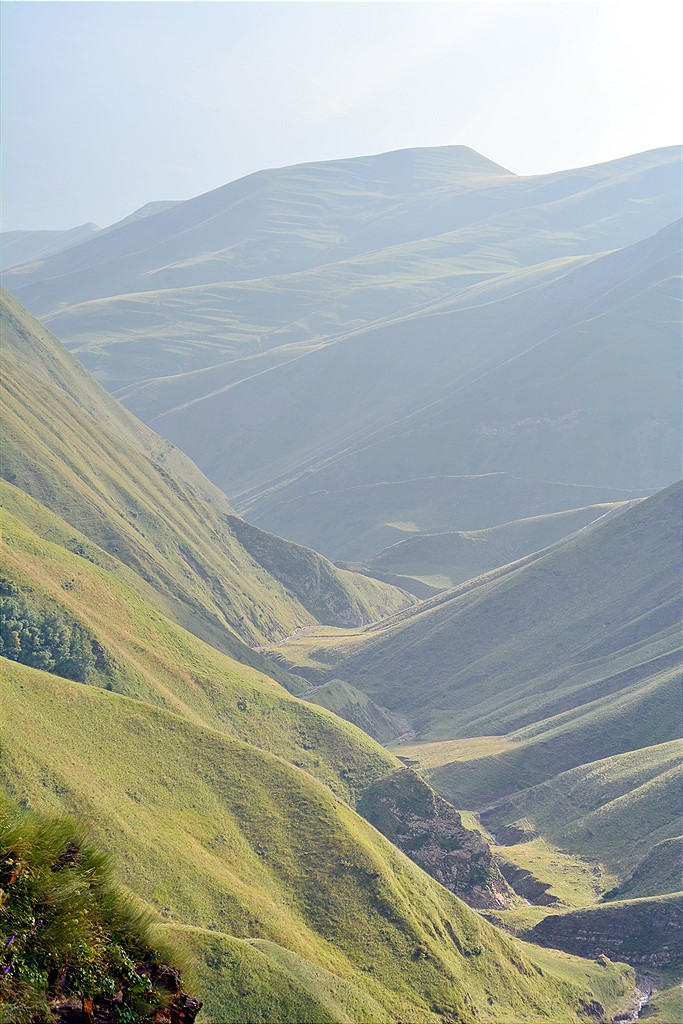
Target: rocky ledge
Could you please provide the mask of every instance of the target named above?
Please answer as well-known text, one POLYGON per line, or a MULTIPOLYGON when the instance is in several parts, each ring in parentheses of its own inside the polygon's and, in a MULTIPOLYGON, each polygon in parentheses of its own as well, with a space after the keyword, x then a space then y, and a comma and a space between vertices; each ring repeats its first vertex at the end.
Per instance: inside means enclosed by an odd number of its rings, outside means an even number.
POLYGON ((441 797, 409 767, 397 770, 377 782, 366 791, 357 809, 372 824, 417 864, 447 888, 474 908, 482 910, 508 906, 515 896, 493 859, 489 845, 481 834, 465 827, 458 811, 441 797))

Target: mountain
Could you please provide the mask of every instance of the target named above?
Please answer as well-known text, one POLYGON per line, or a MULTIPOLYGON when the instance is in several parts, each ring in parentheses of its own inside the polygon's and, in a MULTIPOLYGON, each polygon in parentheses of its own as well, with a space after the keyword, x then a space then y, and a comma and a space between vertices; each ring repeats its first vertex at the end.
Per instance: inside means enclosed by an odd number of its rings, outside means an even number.
POLYGON ((88 541, 67 538, 66 543, 79 549, 91 540, 134 572, 150 598, 170 616, 209 642, 254 665, 261 657, 248 649, 278 635, 283 637, 298 627, 324 622, 334 625, 358 625, 409 603, 406 595, 396 589, 338 569, 314 553, 239 522, 224 497, 185 456, 139 422, 102 389, 55 338, 8 296, 2 298, 5 385, 3 391, 3 477, 69 521, 88 541))
MULTIPOLYGON (((484 473, 464 476, 440 476, 353 486, 341 491, 318 490, 289 500, 273 501, 271 512, 262 516, 255 508, 247 513, 254 522, 272 521, 273 527, 301 543, 304 535, 310 537, 314 547, 335 560, 374 564, 392 544, 395 548, 402 541, 435 546, 434 534, 461 533, 506 526, 513 520, 542 517, 549 508, 561 512, 574 510, 605 498, 608 504, 620 503, 640 496, 634 491, 551 482, 501 473, 484 473)), ((440 547, 438 553, 440 560, 432 566, 444 572, 449 553, 440 547)), ((573 531, 566 520, 554 520, 559 525, 568 525, 565 535, 573 531)), ((492 567, 507 563, 510 559, 494 559, 492 567)))
POLYGON ((370 560, 405 533, 463 532, 591 504, 645 496, 674 481, 679 469, 678 373, 681 151, 677 146, 551 175, 520 178, 462 146, 406 151, 260 172, 204 195, 120 224, 77 246, 8 272, 6 283, 130 409, 189 454, 250 522, 344 561, 370 560), (534 488, 538 481, 593 488, 590 498, 517 507, 499 495, 497 521, 476 521, 477 505, 464 504, 444 522, 442 508, 452 477, 478 477, 504 473, 534 488))
POLYGON ((392 748, 455 806, 477 812, 502 844, 536 840, 602 864, 619 893, 642 864, 639 895, 657 895, 674 869, 666 867, 658 884, 647 864, 650 856, 663 865, 674 852, 666 843, 680 835, 680 644, 681 484, 677 484, 545 549, 473 579, 374 626, 360 630, 298 637, 277 648, 287 667, 319 684, 332 677, 365 692, 374 702, 407 719, 414 737, 392 748))
POLYGON ((68 230, 22 230, 8 231, 0 233, 0 269, 4 272, 12 267, 42 259, 92 236, 101 230, 97 224, 87 223, 68 230))
MULTIPOLYGON (((579 1022, 587 1004, 607 1019, 632 1001, 634 975, 622 964, 608 967, 531 946, 501 933, 412 861, 359 814, 364 796, 375 811, 383 802, 382 780, 402 770, 398 760, 361 731, 321 707, 299 700, 273 679, 263 656, 247 649, 227 622, 214 617, 213 647, 185 628, 172 599, 176 578, 167 579, 181 550, 222 552, 227 533, 211 541, 217 513, 232 519, 191 464, 177 456, 185 481, 162 469, 142 452, 166 448, 110 400, 45 331, 8 300, 7 386, 10 482, 3 482, 3 559, 0 583, 2 673, 0 789, 17 804, 41 814, 77 814, 96 843, 109 851, 130 902, 149 911, 158 931, 195 957, 196 990, 209 1021, 273 1020, 274 1006, 281 1019, 370 1022, 512 1020, 579 1022), (127 531, 121 509, 131 493, 140 514, 127 531)), ((404 813, 431 849, 430 870, 468 896, 507 891, 486 843, 416 776, 406 810, 399 801, 392 809, 391 830, 402 834, 404 813)), ((188 558, 184 599, 197 634, 219 605, 202 597, 196 564, 188 558)), ((236 537, 229 552, 242 601, 259 599, 255 566, 236 537)), ((247 526, 243 536, 271 558, 274 550, 259 531, 247 526)), ((282 585, 281 598, 271 609, 285 616, 294 597, 282 585)), ((10 942, 9 970, 21 970, 10 942)))
POLYGON ((102 228, 92 222, 65 230, 14 230, 0 233, 0 269, 3 273, 13 267, 27 263, 34 264, 42 261, 52 255, 97 235, 106 233, 126 224, 172 207, 176 203, 169 201, 157 201, 149 203, 117 223, 107 228, 102 228))
POLYGON ((539 550, 624 509, 625 503, 595 505, 522 519, 482 530, 418 534, 392 544, 371 559, 363 570, 373 577, 410 588, 411 584, 420 583, 436 591, 448 589, 539 550))
MULTIPOLYGON (((681 522, 679 372, 681 222, 679 149, 662 150, 553 175, 522 179, 461 146, 265 171, 185 203, 153 204, 103 232, 8 270, 4 279, 45 323, 3 295, 3 558, 0 587, 3 728, 0 790, 23 811, 76 814, 113 858, 123 889, 196 964, 207 1019, 448 1024, 634 1019, 644 998, 618 957, 648 971, 663 1020, 678 970, 670 937, 679 920, 680 622, 681 522)), ((13 976, 22 970, 13 940, 3 948, 13 976)))
POLYGON ((352 687, 407 722, 407 735, 390 749, 462 813, 462 821, 488 830, 495 858, 505 879, 528 903, 488 912, 487 916, 516 936, 572 952, 605 953, 654 972, 656 1019, 668 1022, 680 973, 674 936, 680 931, 681 660, 680 603, 682 486, 678 483, 643 501, 622 505, 597 522, 545 548, 469 580, 383 622, 355 631, 322 631, 293 639, 276 649, 285 665, 319 686, 352 687))
MULTIPOLYGON (((680 647, 678 629, 679 600, 681 484, 677 484, 588 530, 444 593, 365 630, 329 640, 313 636, 297 639, 279 649, 292 665, 316 681, 335 676, 363 690, 384 707, 407 714, 421 739, 427 741, 460 736, 487 736, 538 727, 538 723, 589 712, 599 713, 599 701, 609 697, 612 716, 620 692, 632 694, 637 684, 644 693, 656 677, 675 674, 680 647), (422 680, 418 690, 412 685, 416 676, 422 680)), ((676 727, 676 718, 662 722, 664 729, 676 727)))

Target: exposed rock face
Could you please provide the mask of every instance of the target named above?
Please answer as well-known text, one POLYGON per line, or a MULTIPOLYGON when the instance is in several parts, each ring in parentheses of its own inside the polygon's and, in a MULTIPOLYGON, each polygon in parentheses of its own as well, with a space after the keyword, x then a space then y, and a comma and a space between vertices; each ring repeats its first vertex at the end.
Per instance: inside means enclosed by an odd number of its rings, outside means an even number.
POLYGON ((559 914, 549 914, 524 936, 535 943, 557 948, 588 958, 599 958, 602 954, 614 960, 657 968, 669 966, 681 961, 682 911, 680 894, 664 898, 635 900, 617 904, 608 904, 588 909, 559 914))
MULTIPOLYGON (((148 978, 155 991, 165 996, 166 1004, 156 1009, 141 1012, 138 1019, 146 1024, 193 1024, 202 1007, 202 1001, 184 992, 180 975, 175 969, 161 964, 152 963, 140 965, 137 969, 138 976, 148 978)), ((115 1024, 122 1019, 124 992, 120 991, 114 997, 96 1000, 75 998, 70 996, 57 997, 50 1006, 54 1020, 63 1024, 115 1024)))
POLYGON ((471 906, 480 909, 505 907, 514 896, 494 861, 488 844, 480 834, 464 827, 458 810, 434 792, 410 767, 395 771, 377 782, 366 791, 357 809, 372 824, 417 864, 471 906))

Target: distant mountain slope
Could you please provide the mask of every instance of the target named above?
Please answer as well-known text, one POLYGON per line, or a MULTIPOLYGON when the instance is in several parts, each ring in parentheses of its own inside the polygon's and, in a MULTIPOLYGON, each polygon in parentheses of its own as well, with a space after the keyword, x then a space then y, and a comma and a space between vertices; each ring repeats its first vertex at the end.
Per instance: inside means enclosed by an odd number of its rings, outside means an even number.
POLYGON ((366 568, 369 574, 382 579, 386 573, 420 580, 440 590, 448 589, 500 566, 507 564, 550 545, 576 531, 596 523, 607 517, 625 510, 627 502, 596 505, 522 519, 486 529, 463 532, 446 532, 427 535, 421 534, 400 541, 386 548, 368 562, 366 568))
MULTIPOLYGON (((671 482, 678 475, 680 423, 678 397, 680 315, 678 278, 681 255, 681 224, 675 224, 645 242, 578 266, 520 272, 517 292, 508 278, 467 290, 444 307, 359 331, 166 414, 154 421, 171 438, 180 439, 191 454, 199 447, 200 424, 210 418, 231 436, 238 435, 249 453, 232 465, 232 500, 262 527, 287 513, 300 531, 311 526, 307 503, 316 492, 344 492, 353 487, 391 481, 503 471, 519 477, 612 487, 655 489, 671 482)), ((219 440, 204 447, 201 464, 216 483, 225 483, 219 440)))
MULTIPOLYGON (((604 699, 613 702, 656 679, 680 671, 681 484, 674 485, 598 526, 445 593, 368 630, 327 641, 308 636, 280 649, 287 659, 314 678, 338 677, 365 691, 380 704, 408 715, 423 740, 498 734, 529 728, 551 716, 571 716, 604 699)), ((657 742, 677 735, 678 717, 672 705, 672 718, 662 709, 662 726, 674 733, 657 737, 657 742)))
POLYGON ((323 620, 337 625, 359 623, 406 604, 407 597, 395 589, 335 568, 317 555, 256 530, 249 533, 261 539, 254 558, 236 536, 234 526, 239 525, 224 496, 183 455, 144 426, 107 395, 59 343, 12 300, 3 298, 3 347, 5 382, 3 405, 3 476, 67 520, 72 527, 129 566, 165 612, 206 640, 252 664, 262 659, 245 647, 323 620), (287 584, 272 574, 279 561, 287 584))
POLYGON ((7 285, 36 311, 45 312, 60 302, 72 303, 92 298, 172 286, 247 279, 301 270, 338 258, 376 249, 369 224, 392 216, 398 200, 407 207, 398 230, 381 225, 382 234, 392 233, 398 242, 425 236, 422 208, 436 191, 449 189, 455 206, 451 220, 457 224, 470 216, 463 208, 462 198, 474 185, 511 177, 508 172, 466 147, 455 146, 434 150, 409 150, 369 157, 310 164, 258 172, 148 218, 144 225, 129 221, 107 237, 93 239, 76 254, 57 254, 39 268, 16 271, 7 285))
MULTIPOLYGON (((681 149, 672 147, 601 164, 538 177, 517 177, 462 146, 409 151, 260 172, 203 196, 121 223, 83 244, 7 274, 7 283, 132 410, 187 452, 251 522, 345 560, 371 557, 398 538, 383 532, 370 550, 366 524, 350 515, 344 526, 349 542, 338 542, 339 506, 357 496, 356 488, 500 472, 520 478, 591 486, 603 491, 591 500, 609 502, 612 489, 640 496, 672 483, 679 471, 680 425, 678 406, 681 236, 681 149)), ((380 525, 395 522, 392 505, 376 510, 380 525)), ((460 530, 472 527, 456 520, 438 529, 460 530)), ((507 510, 499 523, 531 512, 507 510)), ((541 515, 567 508, 550 504, 541 515)))
MULTIPOLYGON (((518 519, 544 515, 549 508, 560 513, 604 499, 613 503, 641 496, 637 492, 549 481, 497 472, 460 476, 441 476, 364 484, 338 491, 319 490, 279 501, 276 494, 269 498, 269 510, 260 514, 257 506, 247 513, 255 523, 270 522, 275 531, 280 531, 301 543, 307 535, 314 547, 333 559, 351 562, 378 559, 387 546, 399 542, 436 544, 426 537, 446 531, 473 531, 499 527, 518 519)), ((441 549, 433 565, 435 569, 450 557, 441 549)), ((508 563, 509 558, 494 562, 493 566, 508 563)))
POLYGON ((98 225, 87 223, 68 230, 22 230, 8 231, 0 233, 0 270, 5 271, 12 267, 44 258, 69 246, 89 238, 101 230, 98 225))
POLYGON ((169 208, 176 204, 171 201, 160 201, 149 203, 117 223, 106 228, 102 228, 92 222, 65 230, 14 230, 0 233, 0 269, 4 272, 14 267, 27 263, 33 264, 40 263, 48 257, 79 243, 90 239, 96 235, 114 230, 123 225, 169 208))

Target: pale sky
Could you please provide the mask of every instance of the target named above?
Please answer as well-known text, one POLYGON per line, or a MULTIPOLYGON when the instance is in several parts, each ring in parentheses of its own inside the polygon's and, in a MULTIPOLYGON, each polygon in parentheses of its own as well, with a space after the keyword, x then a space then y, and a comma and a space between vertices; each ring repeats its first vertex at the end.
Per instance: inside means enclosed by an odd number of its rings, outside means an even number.
POLYGON ((505 3, 35 2, 10 0, 2 6, 3 229, 67 228, 88 221, 109 225, 149 201, 189 198, 259 169, 422 146, 465 144, 517 173, 531 174, 590 164, 682 141, 680 56, 681 20, 677 5, 652 2, 579 3, 505 3))

